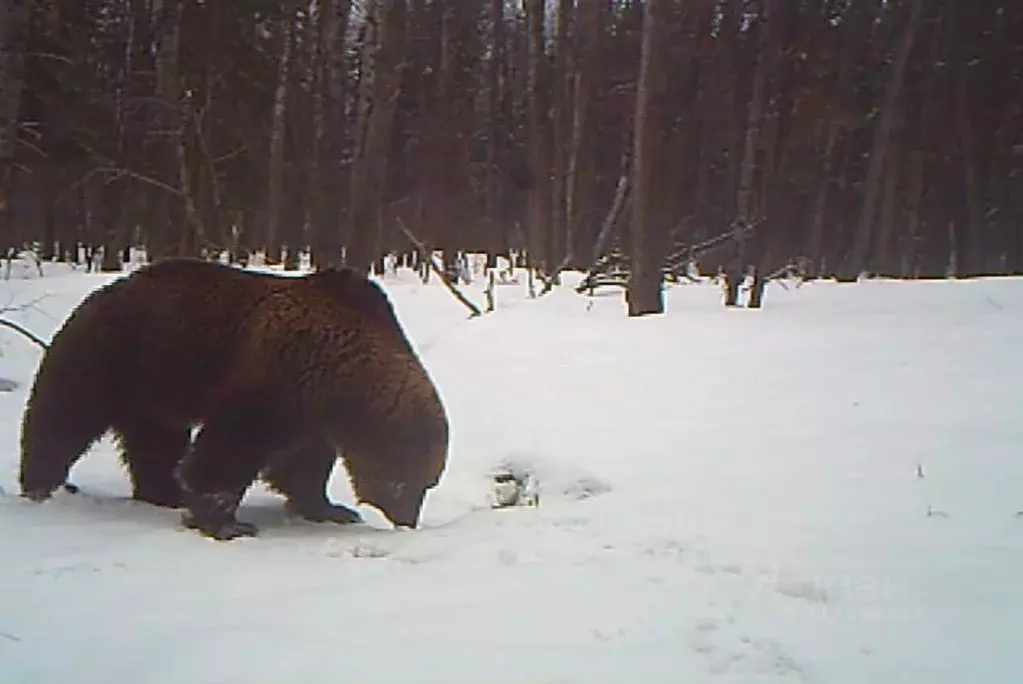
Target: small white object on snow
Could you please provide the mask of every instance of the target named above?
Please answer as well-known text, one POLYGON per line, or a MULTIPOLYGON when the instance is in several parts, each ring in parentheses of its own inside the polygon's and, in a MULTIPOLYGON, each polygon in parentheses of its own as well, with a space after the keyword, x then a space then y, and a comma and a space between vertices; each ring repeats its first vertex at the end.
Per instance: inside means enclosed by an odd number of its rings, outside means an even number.
POLYGON ((492 473, 492 480, 493 484, 490 502, 492 508, 500 508, 514 506, 539 506, 539 483, 532 473, 502 469, 492 473))

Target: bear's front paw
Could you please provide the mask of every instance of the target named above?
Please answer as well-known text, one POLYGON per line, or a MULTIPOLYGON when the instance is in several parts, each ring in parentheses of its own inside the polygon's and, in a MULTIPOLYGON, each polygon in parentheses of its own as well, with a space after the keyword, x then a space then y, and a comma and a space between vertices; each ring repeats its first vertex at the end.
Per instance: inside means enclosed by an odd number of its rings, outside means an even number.
POLYGON ((185 527, 197 531, 204 536, 220 541, 226 541, 241 537, 252 537, 258 535, 258 527, 253 524, 235 519, 213 518, 202 519, 187 511, 183 516, 182 521, 185 527))
POLYGON ((258 531, 257 525, 236 520, 235 513, 240 496, 232 493, 222 492, 191 495, 187 510, 183 515, 182 520, 185 527, 196 530, 205 536, 221 541, 229 540, 244 536, 255 536, 258 531))
POLYGON ((314 506, 306 506, 298 505, 292 501, 288 501, 288 507, 291 512, 307 521, 319 523, 329 522, 339 524, 350 524, 363 522, 363 518, 359 512, 343 505, 326 503, 314 506))

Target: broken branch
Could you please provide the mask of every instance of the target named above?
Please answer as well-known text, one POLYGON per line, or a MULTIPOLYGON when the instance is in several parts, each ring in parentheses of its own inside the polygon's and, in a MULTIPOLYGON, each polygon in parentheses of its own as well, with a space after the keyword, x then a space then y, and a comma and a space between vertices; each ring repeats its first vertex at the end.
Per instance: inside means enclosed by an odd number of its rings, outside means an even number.
POLYGON ((419 251, 422 259, 426 261, 431 269, 438 277, 453 296, 465 306, 470 312, 470 319, 482 315, 482 311, 450 282, 449 278, 444 274, 442 270, 436 263, 426 247, 418 238, 416 238, 406 226, 401 218, 397 216, 396 221, 399 228, 419 251))
POLYGON ((576 291, 581 293, 590 287, 589 282, 594 276, 600 261, 600 255, 606 241, 624 209, 628 195, 630 167, 627 156, 623 165, 624 170, 618 182, 612 205, 602 224, 601 228, 594 246, 592 263, 585 276, 576 287, 576 291))
POLYGON ((550 292, 558 281, 561 274, 568 266, 572 259, 572 254, 566 254, 566 255, 550 277, 546 278, 541 276, 541 280, 543 280, 544 285, 538 295, 538 297, 542 296, 550 292))
POLYGON ((39 337, 19 324, 6 319, 0 318, 0 327, 4 327, 13 330, 33 342, 44 350, 48 349, 49 345, 39 337))

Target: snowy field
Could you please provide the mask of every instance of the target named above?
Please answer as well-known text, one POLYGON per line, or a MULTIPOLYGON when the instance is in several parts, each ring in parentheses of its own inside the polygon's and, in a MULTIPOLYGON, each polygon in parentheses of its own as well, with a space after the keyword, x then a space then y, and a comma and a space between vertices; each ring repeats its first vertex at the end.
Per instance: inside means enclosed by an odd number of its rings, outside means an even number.
MULTIPOLYGON (((475 321, 436 281, 424 286, 405 270, 384 280, 404 325, 441 390, 453 424, 452 453, 443 483, 427 498, 424 529, 398 532, 365 508, 368 524, 344 528, 286 518, 279 498, 254 488, 238 516, 261 525, 259 537, 218 544, 180 527, 180 513, 125 501, 130 488, 106 439, 71 474, 88 496, 60 493, 48 504, 34 505, 17 497, 19 422, 41 351, 11 331, 0 329, 0 378, 19 385, 0 399, 0 683, 254 684, 288 682, 582 683, 817 682, 825 684, 1017 683, 1023 664, 1023 362, 1023 281, 811 283, 797 289, 769 286, 763 311, 725 310, 713 284, 683 284, 668 291, 668 316, 628 320, 617 289, 588 300, 565 288, 529 301, 524 283, 497 287, 497 311, 475 321), (488 509, 489 471, 506 460, 534 470, 543 489, 540 508, 488 509)), ((29 267, 0 285, 0 307, 25 308, 3 314, 47 339, 85 293, 112 278, 51 268, 42 279, 29 267)), ((332 497, 350 504, 351 493, 340 465, 332 482, 332 497)), ((464 288, 482 306, 482 283, 464 288)))

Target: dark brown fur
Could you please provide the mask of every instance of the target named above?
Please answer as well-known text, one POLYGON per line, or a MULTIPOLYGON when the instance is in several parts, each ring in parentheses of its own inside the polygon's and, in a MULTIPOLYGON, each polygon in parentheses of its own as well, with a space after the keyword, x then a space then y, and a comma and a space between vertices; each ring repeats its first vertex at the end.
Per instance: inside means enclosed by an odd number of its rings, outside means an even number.
POLYGON ((396 524, 415 527, 425 492, 437 484, 445 466, 449 425, 436 389, 409 344, 384 293, 371 281, 350 269, 330 270, 299 278, 260 274, 191 259, 168 259, 124 277, 87 296, 57 333, 39 368, 22 423, 21 487, 25 496, 43 501, 65 482, 72 464, 107 430, 115 431, 132 480, 134 498, 162 506, 187 506, 186 523, 211 537, 226 538, 256 533, 254 526, 237 520, 233 514, 246 488, 259 476, 288 498, 289 504, 308 519, 346 522, 359 519, 357 512, 329 502, 324 489, 340 450, 358 499, 376 506, 396 524), (189 438, 191 427, 202 426, 193 444, 189 438))

